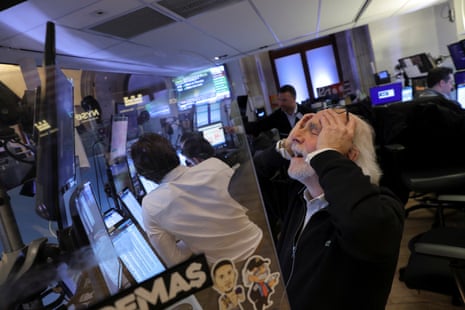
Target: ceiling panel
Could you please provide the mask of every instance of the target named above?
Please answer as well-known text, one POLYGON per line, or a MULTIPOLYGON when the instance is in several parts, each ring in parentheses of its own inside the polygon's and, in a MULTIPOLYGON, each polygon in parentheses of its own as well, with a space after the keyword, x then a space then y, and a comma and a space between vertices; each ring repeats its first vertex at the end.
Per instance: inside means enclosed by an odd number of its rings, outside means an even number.
MULTIPOLYGON (((78 29, 82 29, 89 28, 96 25, 130 12, 140 8, 144 7, 144 4, 136 0, 109 0, 95 1, 87 1, 93 3, 86 6, 82 6, 81 9, 73 11, 70 13, 56 20, 58 24, 78 29)), ((75 0, 70 0, 73 2, 80 2, 75 0)))
POLYGON ((227 54, 234 54, 236 51, 229 46, 224 44, 200 31, 184 23, 178 23, 174 24, 171 24, 155 31, 152 31, 133 38, 134 42, 151 46, 157 49, 166 51, 166 54, 184 51, 197 51, 196 53, 201 55, 207 58, 211 58, 218 55, 227 54))
POLYGON ((283 1, 279 0, 255 0, 253 1, 261 15, 276 35, 279 41, 287 41, 297 37, 304 36, 315 32, 317 28, 317 23, 318 5, 320 1, 294 0, 283 1))
POLYGON ((351 0, 347 1, 333 0, 325 0, 321 9, 320 22, 320 26, 319 30, 323 31, 334 28, 335 26, 342 25, 351 25, 365 1, 366 0, 351 0))
MULTIPOLYGON (((103 70, 126 72, 145 72, 174 75, 186 73, 216 63, 212 60, 214 56, 228 55, 221 61, 225 62, 254 53, 259 49, 263 51, 298 43, 353 27, 352 21, 365 0, 232 0, 226 4, 221 0, 166 0, 166 2, 175 1, 181 5, 210 5, 210 1, 217 2, 211 9, 198 11, 193 15, 185 18, 161 6, 158 0, 30 0, 0 12, 0 63, 16 63, 27 55, 41 63, 47 21, 52 21, 56 24, 57 63, 65 68, 103 70), (176 22, 126 39, 99 33, 89 30, 94 26, 145 7, 153 8, 176 22)), ((448 0, 372 0, 357 24, 361 25, 387 17, 446 2, 448 0)))
POLYGON ((234 54, 255 50, 265 45, 271 45, 276 43, 272 34, 261 20, 257 18, 257 14, 249 4, 248 2, 242 2, 225 8, 206 13, 202 15, 191 18, 188 22, 202 30, 206 33, 222 42, 236 50, 234 54))

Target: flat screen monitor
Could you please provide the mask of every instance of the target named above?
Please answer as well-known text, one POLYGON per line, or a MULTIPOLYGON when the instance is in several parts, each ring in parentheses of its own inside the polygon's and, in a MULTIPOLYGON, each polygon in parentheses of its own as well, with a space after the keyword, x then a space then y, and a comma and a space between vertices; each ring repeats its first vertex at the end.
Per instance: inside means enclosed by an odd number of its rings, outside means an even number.
POLYGON ((127 139, 132 140, 137 138, 140 132, 138 120, 139 116, 143 111, 147 111, 144 104, 139 104, 127 105, 122 102, 117 102, 115 105, 115 110, 116 114, 125 116, 128 118, 127 133, 127 139))
POLYGON ((402 102, 405 102, 413 100, 413 87, 411 86, 406 86, 402 88, 402 102))
POLYGON ((146 193, 144 188, 139 179, 139 178, 135 165, 131 156, 130 151, 128 151, 127 154, 126 158, 127 162, 129 175, 133 192, 134 194, 135 195, 139 198, 143 197, 146 193))
POLYGON ((387 70, 383 70, 385 71, 382 71, 375 73, 375 81, 377 85, 385 84, 386 83, 390 83, 391 81, 390 75, 388 71, 387 70))
POLYGON ((114 192, 117 195, 122 192, 127 188, 132 189, 131 178, 127 161, 126 159, 115 163, 109 166, 109 171, 110 173, 109 178, 112 184, 114 192))
POLYGON ((460 41, 447 45, 452 61, 456 69, 457 70, 461 70, 465 69, 465 54, 464 41, 460 41))
POLYGON ((457 85, 456 90, 457 102, 459 102, 463 110, 464 108, 465 110, 465 84, 459 84, 461 85, 457 85))
POLYGON ((71 189, 76 183, 75 149, 74 138, 74 93, 72 84, 61 70, 55 64, 55 25, 51 22, 47 22, 44 56, 44 71, 42 76, 40 100, 34 108, 34 142, 36 142, 36 152, 35 205, 36 209, 41 216, 49 220, 57 221, 59 230, 72 226, 71 216, 64 200, 63 194, 71 189))
POLYGON ((430 70, 436 66, 431 56, 425 53, 418 54, 402 58, 398 60, 401 68, 403 69, 408 78, 414 78, 419 77, 426 76, 429 70, 430 70))
POLYGON ((109 146, 108 162, 110 165, 117 161, 122 159, 126 157, 127 145, 128 121, 128 117, 124 115, 114 115, 112 118, 111 133, 109 146))
POLYGON ((140 227, 144 227, 142 217, 142 208, 139 202, 130 190, 125 190, 119 196, 124 205, 131 215, 133 217, 140 227))
POLYGON ((393 83, 377 86, 370 88, 370 96, 372 105, 380 105, 387 104, 395 102, 402 102, 402 83, 400 82, 393 83))
POLYGON ((195 116, 196 126, 198 127, 207 125, 210 121, 209 120, 209 104, 197 104, 195 107, 195 116))
POLYGON ((209 124, 209 125, 201 127, 198 128, 198 131, 202 133, 203 137, 208 141, 209 141, 212 146, 216 148, 225 146, 226 142, 226 139, 222 123, 218 121, 218 123, 209 124))
POLYGON ((158 184, 140 175, 139 174, 139 179, 144 189, 146 194, 150 193, 150 192, 158 187, 158 184))
POLYGON ((461 71, 456 71, 454 74, 454 81, 456 85, 465 84, 465 70, 461 71))
POLYGON ((193 72, 189 74, 176 77, 172 79, 172 82, 176 91, 176 97, 179 108, 182 110, 189 108, 194 104, 209 103, 220 101, 231 96, 229 83, 224 65, 220 65, 206 69, 193 72))
POLYGON ((221 120, 221 102, 210 103, 210 112, 209 114, 211 123, 220 122, 221 120))
POLYGON ((34 126, 35 134, 37 138, 36 167, 36 209, 43 213, 47 214, 47 218, 58 222, 60 229, 71 226, 69 210, 66 210, 62 194, 74 185, 76 174, 75 160, 73 88, 72 84, 58 67, 52 66, 44 68, 44 79, 40 103, 35 107, 34 126))
POLYGON ((117 254, 125 267, 134 279, 136 283, 140 283, 166 270, 166 268, 162 261, 157 255, 149 244, 142 233, 130 218, 124 218, 117 210, 111 209, 105 214, 105 221, 110 232, 110 237, 117 254))
POLYGON ((114 294, 120 290, 122 278, 122 267, 112 243, 105 224, 103 218, 101 211, 89 181, 77 187, 71 198, 71 205, 75 214, 73 223, 76 235, 80 246, 84 246, 89 245, 92 251, 96 266, 98 266, 106 288, 110 294, 114 294))

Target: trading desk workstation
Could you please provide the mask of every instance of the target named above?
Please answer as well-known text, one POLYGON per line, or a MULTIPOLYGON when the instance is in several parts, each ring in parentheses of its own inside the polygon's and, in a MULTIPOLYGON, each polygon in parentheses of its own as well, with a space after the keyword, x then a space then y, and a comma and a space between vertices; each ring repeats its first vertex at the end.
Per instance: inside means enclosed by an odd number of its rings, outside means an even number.
MULTIPOLYGON (((138 175, 134 167, 128 148, 134 140, 126 140, 129 125, 128 116, 118 115, 111 118, 108 134, 109 140, 102 154, 97 154, 91 162, 99 168, 104 164, 103 173, 93 175, 80 167, 74 151, 74 145, 65 144, 65 140, 73 141, 73 130, 72 106, 63 106, 49 115, 42 114, 47 124, 42 130, 37 132, 37 151, 31 155, 36 157, 36 176, 34 180, 36 187, 35 208, 43 218, 51 221, 57 230, 57 241, 41 238, 24 245, 14 215, 14 206, 8 204, 7 192, 3 191, 2 222, 2 240, 5 252, 0 263, 1 308, 7 308, 13 305, 39 305, 52 308, 64 307, 77 309, 90 307, 99 308, 115 306, 120 299, 132 304, 145 303, 154 308, 181 309, 183 305, 193 309, 216 309, 220 293, 214 289, 209 266, 202 254, 174 268, 168 268, 148 240, 142 227, 141 200, 145 194, 157 188, 156 184, 138 175), (140 298, 126 301, 135 294, 140 298), (67 132, 66 136, 61 136, 59 132, 67 132)), ((230 136, 223 131, 223 122, 241 121, 230 113, 230 120, 222 118, 196 128, 217 150, 220 157, 235 170, 230 186, 231 196, 248 209, 248 215, 264 232, 262 243, 253 256, 262 258, 272 273, 279 273, 279 267, 257 185, 246 138, 240 135, 230 136)), ((274 289, 269 302, 279 309, 288 309, 284 286, 280 283, 274 289)), ((235 265, 238 276, 238 287, 243 287, 242 280, 246 262, 240 262, 235 265)), ((47 87, 41 98, 53 107, 55 99, 47 87)), ((57 67, 52 71, 55 83, 66 83, 57 67)), ((221 108, 228 108, 236 103, 229 101, 221 101, 221 108)), ((243 304, 244 309, 253 309, 253 302, 246 300, 243 304)), ((5 145, 14 144, 16 140, 4 140, 5 145)))
MULTIPOLYGON (((76 113, 73 98, 73 84, 54 63, 54 24, 48 24, 44 66, 40 72, 42 85, 34 90, 28 90, 23 98, 19 98, 2 83, 2 91, 13 100, 7 101, 8 117, 2 119, 1 140, 5 157, 4 168, 0 173, 0 234, 3 250, 0 262, 0 309, 81 309, 85 308, 114 309, 122 306, 157 309, 218 309, 222 292, 215 284, 210 265, 201 253, 178 265, 168 268, 148 239, 143 229, 141 201, 146 194, 157 188, 157 184, 137 174, 129 150, 132 143, 144 132, 156 132, 165 137, 179 151, 179 138, 187 131, 200 132, 216 150, 217 156, 235 170, 229 188, 232 197, 247 209, 247 216, 264 231, 260 245, 246 261, 234 262, 232 267, 236 275, 234 287, 243 293, 242 309, 254 309, 254 300, 245 297, 252 284, 248 279, 252 263, 258 260, 275 279, 279 279, 280 270, 255 177, 246 136, 226 134, 223 127, 241 121, 235 101, 231 100, 223 65, 194 73, 199 79, 197 84, 190 76, 173 79, 173 84, 178 90, 177 105, 154 102, 148 104, 143 97, 126 98, 124 103, 116 103, 112 115, 103 115, 102 110, 94 100, 81 103, 82 112, 76 113), (34 196, 30 212, 36 212, 54 233, 53 238, 41 237, 25 244, 8 191, 21 186, 21 193, 34 196), (33 120, 21 118, 28 111, 33 113, 33 120), (17 105, 18 101, 22 104, 20 111, 17 105)), ((283 282, 278 280, 266 298, 269 309, 289 309, 283 282)), ((168 91, 157 93, 157 98, 167 96, 168 91)), ((179 153, 182 165, 185 158, 179 153)), ((234 260, 223 258, 227 262, 234 260)))
MULTIPOLYGON (((134 96, 115 103, 110 115, 104 115, 97 102, 82 104, 77 114, 73 98, 73 85, 53 61, 53 35, 46 45, 44 66, 41 71, 41 87, 26 91, 23 98, 14 98, 5 106, 11 118, 2 118, 0 136, 5 160, 0 175, 0 234, 3 250, 0 266, 0 309, 52 309, 69 308, 118 309, 122 307, 161 309, 220 309, 224 294, 216 284, 212 270, 225 261, 209 264, 201 253, 174 267, 167 267, 145 234, 142 221, 141 202, 144 196, 159 186, 137 174, 129 149, 141 133, 156 132, 168 139, 177 150, 182 164, 186 161, 179 149, 183 132, 199 132, 214 148, 217 156, 235 170, 229 187, 230 195, 248 210, 247 216, 263 230, 263 239, 256 252, 244 262, 234 263, 234 287, 238 294, 251 289, 247 266, 254 260, 261 262, 269 274, 279 277, 280 270, 253 165, 249 138, 244 134, 227 134, 223 127, 242 124, 241 106, 231 96, 223 65, 172 79, 172 84, 176 92, 175 105, 168 89, 157 92, 152 100, 146 96, 134 96), (7 191, 20 186, 22 194, 35 194, 32 209, 56 232, 54 238, 39 237, 25 244, 7 191), (33 119, 22 118, 26 111, 33 115, 33 119), (20 110, 15 105, 19 100, 21 104, 20 110)), ((376 134, 379 160, 384 172, 382 184, 390 188, 405 202, 411 192, 428 195, 426 200, 420 200, 420 206, 437 208, 437 228, 445 228, 444 208, 464 209, 464 198, 465 174, 461 161, 465 152, 462 145, 457 146, 465 130, 465 64, 456 63, 456 99, 462 106, 450 107, 451 102, 441 98, 416 98, 417 93, 423 90, 426 71, 433 65, 424 53, 398 60, 411 83, 392 81, 386 71, 375 74, 376 85, 370 88, 368 99, 345 105, 348 111, 361 115, 372 124, 376 134)), ((442 246, 443 241, 439 238, 419 239, 423 255, 436 257, 434 263, 446 271, 451 258, 447 251, 439 253, 433 244, 433 254, 428 253, 431 240, 442 246)), ((424 283, 418 288, 417 269, 410 267, 424 264, 421 255, 415 255, 403 271, 403 279, 409 288, 435 290, 424 283)), ((284 282, 278 281, 267 300, 267 309, 289 310, 284 282)), ((462 246, 451 241, 463 240, 463 230, 447 231, 447 247, 462 246)), ((256 309, 253 298, 245 294, 239 309, 256 309)), ((446 281, 451 290, 446 294, 456 294, 453 276, 446 274, 446 281)), ((9 93, 7 87, 0 82, 2 93, 9 93)), ((465 255, 458 258, 455 251, 453 258, 465 262, 465 255)))

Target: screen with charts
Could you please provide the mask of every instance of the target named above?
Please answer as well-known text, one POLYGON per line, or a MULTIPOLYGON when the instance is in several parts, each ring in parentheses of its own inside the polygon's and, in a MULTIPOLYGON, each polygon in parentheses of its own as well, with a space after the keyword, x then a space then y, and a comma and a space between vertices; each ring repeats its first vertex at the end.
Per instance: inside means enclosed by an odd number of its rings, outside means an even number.
POLYGON ((130 218, 124 218, 117 210, 111 209, 105 214, 105 222, 110 234, 111 240, 118 256, 121 260, 126 268, 137 283, 140 283, 162 272, 166 269, 160 258, 156 254, 147 241, 140 230, 130 218))
POLYGON ((465 110, 465 84, 461 84, 457 86, 456 92, 457 100, 460 104, 463 110, 464 108, 465 110))
POLYGON ((173 84, 177 95, 177 102, 180 109, 183 110, 195 104, 208 103, 216 102, 231 97, 229 82, 227 77, 226 70, 224 65, 221 65, 202 70, 193 72, 189 74, 176 77, 172 79, 173 84))
POLYGON ((78 187, 71 198, 73 206, 75 208, 78 218, 74 225, 81 225, 93 253, 106 286, 110 294, 114 294, 119 291, 121 286, 122 272, 122 267, 104 223, 103 217, 94 195, 90 182, 86 182, 78 187))
POLYGON ((402 102, 402 82, 397 82, 395 83, 391 83, 373 87, 370 88, 370 96, 372 105, 381 105, 396 102, 402 102))
POLYGON ((226 139, 222 122, 217 122, 219 123, 214 123, 206 126, 198 127, 198 131, 202 133, 204 138, 209 141, 212 146, 215 147, 221 147, 225 146, 226 142, 226 139))

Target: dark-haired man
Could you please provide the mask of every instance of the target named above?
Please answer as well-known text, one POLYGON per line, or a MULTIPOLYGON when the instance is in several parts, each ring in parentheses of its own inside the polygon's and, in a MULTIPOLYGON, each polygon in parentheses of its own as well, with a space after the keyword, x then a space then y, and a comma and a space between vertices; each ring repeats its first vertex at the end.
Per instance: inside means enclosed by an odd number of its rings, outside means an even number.
MULTIPOLYGON (((302 116, 304 114, 312 112, 312 110, 306 106, 297 104, 296 99, 296 89, 291 85, 284 85, 278 89, 278 102, 279 108, 274 111, 268 116, 254 122, 244 122, 244 128, 246 133, 254 136, 258 136, 262 132, 268 131, 274 128, 277 129, 281 138, 285 138, 291 130, 295 124, 302 116)), ((237 128, 229 127, 224 128, 229 132, 233 132, 237 131, 237 128)))
POLYGON ((419 97, 434 96, 441 96, 447 99, 451 100, 450 95, 454 87, 454 81, 453 72, 452 68, 448 67, 437 67, 432 69, 428 72, 427 79, 427 89, 420 93, 419 97))
POLYGON ((243 261, 254 253, 262 238, 262 230, 250 220, 246 213, 247 209, 234 200, 229 193, 228 188, 234 170, 217 158, 209 158, 192 167, 182 166, 175 150, 167 139, 157 134, 148 133, 141 136, 131 147, 131 154, 136 168, 139 174, 160 185, 144 197, 142 203, 142 213, 145 230, 152 244, 168 265, 172 266, 185 260, 193 254, 204 253, 209 263, 213 264, 220 259, 228 258, 235 262, 243 261))

